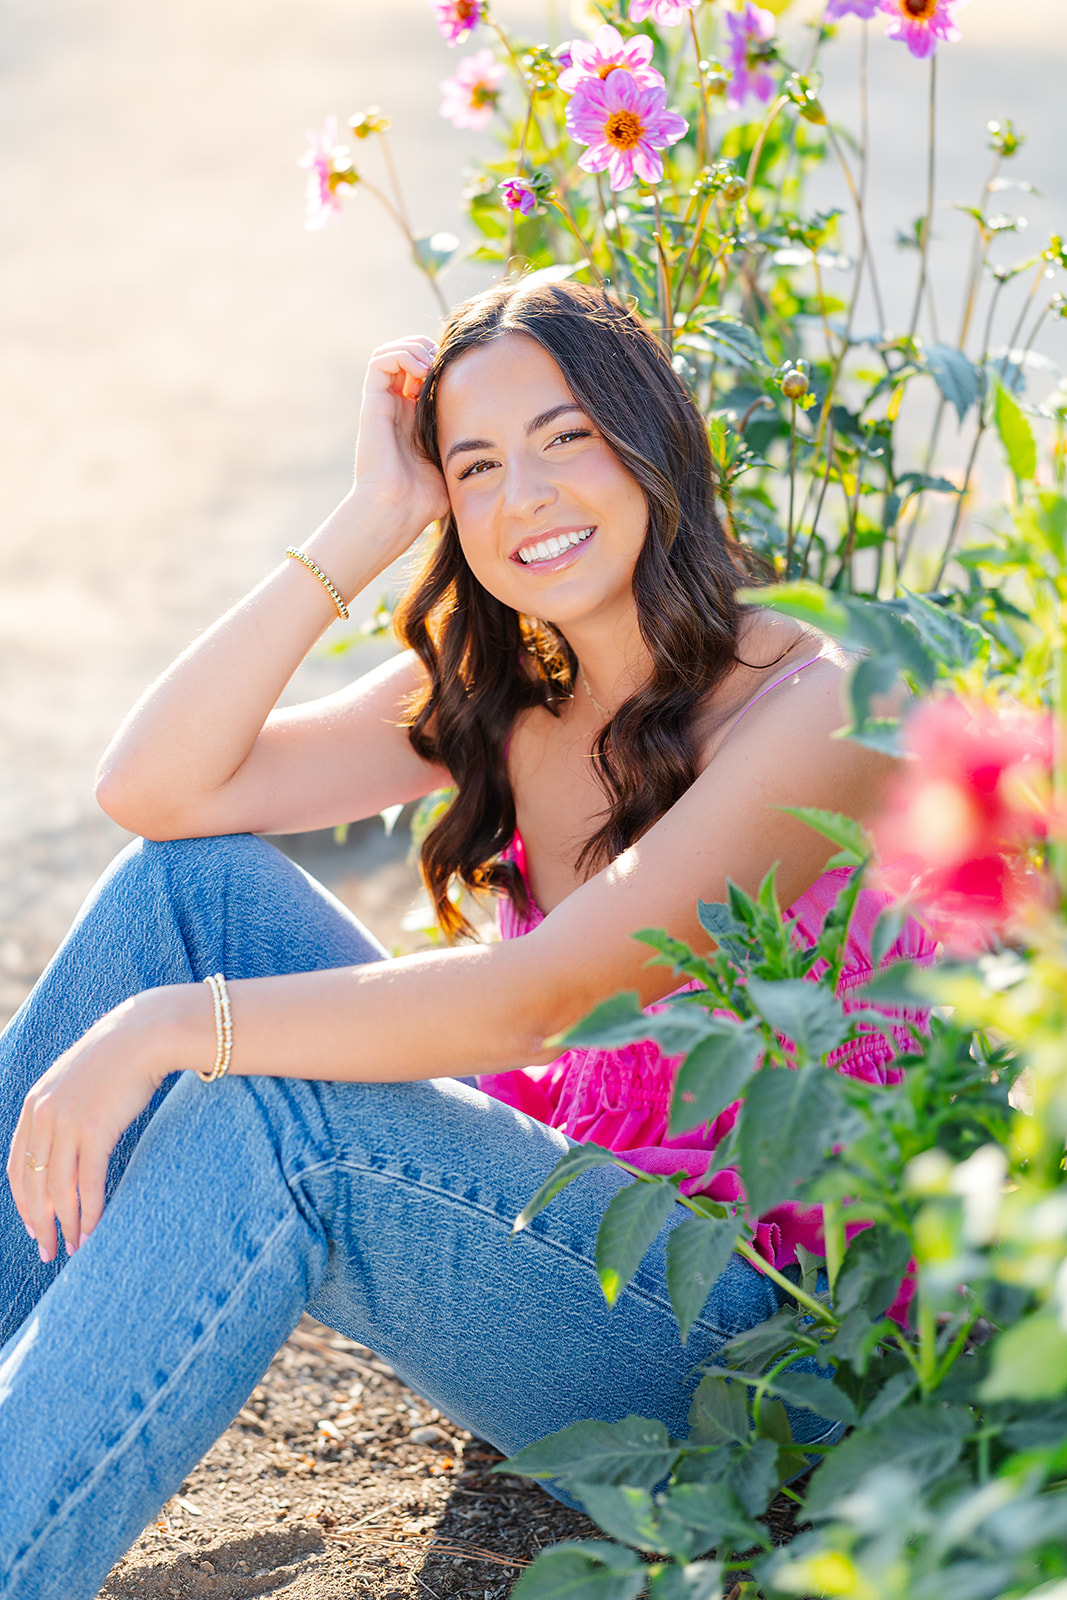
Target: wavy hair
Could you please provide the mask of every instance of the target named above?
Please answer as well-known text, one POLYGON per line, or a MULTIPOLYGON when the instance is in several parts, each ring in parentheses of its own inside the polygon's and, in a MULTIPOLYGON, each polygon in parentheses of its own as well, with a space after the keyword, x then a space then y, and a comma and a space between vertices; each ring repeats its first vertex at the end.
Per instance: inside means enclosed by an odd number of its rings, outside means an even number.
MULTIPOLYGON (((715 473, 703 419, 659 340, 610 293, 571 283, 520 283, 490 289, 459 306, 449 321, 415 411, 415 440, 427 459, 441 465, 435 401, 443 372, 466 353, 504 335, 518 333, 535 340, 557 363, 574 399, 645 494, 649 527, 631 579, 639 629, 653 665, 649 677, 602 728, 594 744, 594 771, 607 799, 602 821, 577 854, 576 868, 589 876, 639 839, 684 794, 697 775, 691 726, 695 710, 736 662, 739 620, 735 591, 756 575, 745 553, 725 532, 715 507, 715 473)), ((526 886, 515 864, 498 859, 515 832, 516 814, 505 761, 508 736, 518 714, 539 705, 556 715, 573 693, 578 661, 566 639, 549 622, 519 614, 486 591, 467 566, 450 512, 395 614, 396 635, 421 659, 430 681, 409 706, 408 737, 419 756, 450 770, 457 794, 421 843, 421 870, 438 923, 449 940, 472 933, 449 893, 453 885, 508 893, 522 914, 530 909, 526 886)))

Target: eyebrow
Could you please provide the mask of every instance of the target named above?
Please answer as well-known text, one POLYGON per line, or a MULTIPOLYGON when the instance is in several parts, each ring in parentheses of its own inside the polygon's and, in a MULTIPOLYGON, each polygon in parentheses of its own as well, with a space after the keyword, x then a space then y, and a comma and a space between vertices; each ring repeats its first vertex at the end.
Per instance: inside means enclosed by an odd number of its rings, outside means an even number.
MULTIPOLYGON (((570 412, 581 412, 582 408, 572 401, 559 404, 537 415, 526 424, 525 429, 527 436, 531 436, 549 425, 561 415, 570 412)), ((493 444, 491 440, 472 438, 458 441, 450 448, 445 459, 446 466, 453 456, 460 453, 492 448, 493 444)))

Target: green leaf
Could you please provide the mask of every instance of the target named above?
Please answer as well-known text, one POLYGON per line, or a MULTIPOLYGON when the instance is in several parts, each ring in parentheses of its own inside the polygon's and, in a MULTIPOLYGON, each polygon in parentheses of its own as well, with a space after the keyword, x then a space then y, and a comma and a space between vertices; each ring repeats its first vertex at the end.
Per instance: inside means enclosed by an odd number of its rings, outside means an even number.
POLYGON ((743 368, 769 365, 768 357, 757 334, 737 317, 722 313, 701 318, 701 330, 682 334, 675 342, 680 346, 709 352, 726 365, 743 368))
POLYGON ((689 1408, 690 1443, 716 1446, 748 1442, 750 1435, 746 1390, 743 1382, 728 1380, 717 1374, 709 1374, 702 1379, 695 1392, 689 1408))
POLYGON ((416 264, 433 279, 452 261, 459 248, 460 241, 452 234, 445 232, 435 232, 434 234, 422 236, 413 240, 412 249, 416 264))
POLYGON ((729 1481, 689 1482, 672 1486, 659 1498, 659 1548, 684 1560, 716 1548, 720 1554, 729 1554, 739 1548, 744 1549, 765 1541, 765 1532, 750 1520, 729 1481))
POLYGON ((923 1003, 923 991, 917 985, 923 970, 910 961, 899 961, 879 971, 857 994, 866 1003, 877 1007, 912 1008, 923 1003))
POLYGON ((616 1164, 614 1153, 591 1143, 572 1147, 562 1156, 547 1178, 516 1219, 512 1229, 515 1234, 525 1229, 536 1215, 565 1187, 579 1174, 597 1166, 616 1164))
POLYGON ((910 1368, 897 1373, 886 1382, 870 1402, 860 1419, 863 1426, 868 1427, 882 1420, 898 1408, 910 1395, 915 1387, 917 1380, 910 1368))
POLYGON ((491 1469, 495 1472, 507 1472, 539 1479, 557 1479, 564 1487, 574 1483, 625 1483, 634 1487, 651 1489, 669 1475, 681 1448, 670 1440, 666 1427, 657 1421, 630 1415, 617 1423, 583 1420, 523 1448, 509 1460, 491 1469))
POLYGON ((840 850, 849 854, 857 865, 864 863, 872 853, 873 846, 867 831, 860 823, 844 814, 810 807, 783 806, 778 809, 799 819, 838 846, 840 850))
POLYGON ((785 1308, 772 1317, 734 1337, 720 1350, 720 1358, 730 1363, 751 1366, 773 1359, 795 1348, 799 1353, 814 1352, 817 1348, 816 1344, 805 1336, 796 1326, 796 1313, 793 1309, 785 1308))
POLYGON ((745 588, 738 591, 736 598, 740 605, 760 605, 814 626, 839 642, 844 642, 850 627, 849 614, 844 605, 827 590, 808 580, 800 581, 757 589, 745 588))
POLYGON ((677 1190, 667 1182, 637 1180, 614 1195, 601 1221, 596 1240, 596 1268, 605 1298, 611 1306, 635 1274, 643 1257, 672 1213, 678 1198, 677 1190))
POLYGON ((701 925, 720 947, 736 961, 744 960, 749 930, 745 924, 734 917, 729 906, 722 902, 708 902, 697 900, 698 915, 701 925))
POLYGON ((915 627, 923 643, 938 659, 945 669, 964 669, 988 655, 989 639, 984 630, 967 619, 932 602, 925 597, 905 589, 901 605, 904 613, 915 627))
POLYGON ((1038 1312, 1000 1333, 993 1346, 991 1371, 979 1391, 982 1399, 988 1402, 1012 1399, 1031 1401, 1059 1396, 1067 1387, 1067 1337, 1056 1318, 1044 1312, 1038 1312))
POLYGON ((1004 387, 998 383, 995 391, 994 408, 994 420, 1012 472, 1017 479, 1026 482, 1032 481, 1036 475, 1037 465, 1037 454, 1036 443, 1031 425, 1016 402, 1004 387))
POLYGON ((635 1552, 597 1540, 558 1544, 541 1552, 533 1564, 521 1576, 512 1591, 513 1600, 635 1600, 645 1586, 646 1570, 635 1552))
POLYGON ((928 346, 925 351, 925 364, 945 400, 955 408, 961 425, 970 408, 977 400, 981 391, 983 376, 979 368, 961 351, 950 346, 937 343, 928 346))
POLYGON ((699 1561, 687 1565, 667 1564, 652 1568, 648 1592, 650 1600, 723 1600, 722 1568, 718 1562, 699 1561))
POLYGON ((873 1322, 882 1317, 897 1295, 912 1254, 911 1242, 906 1234, 880 1223, 857 1232, 849 1243, 836 1281, 833 1301, 835 1313, 842 1318, 859 1307, 873 1322))
POLYGON ((790 1197, 797 1184, 820 1167, 824 1150, 834 1143, 844 1106, 833 1074, 818 1065, 799 1070, 764 1068, 753 1080, 743 1108, 739 1141, 741 1173, 750 1207, 757 1216, 790 1197))
POLYGON ((617 994, 597 1006, 571 1028, 546 1042, 552 1047, 616 1049, 631 1043, 647 1039, 649 1019, 643 1012, 637 991, 626 991, 617 994))
POLYGON ((1060 1449, 1067 1434, 1067 1401, 1054 1405, 1042 1404, 1029 1414, 1017 1415, 1002 1431, 1002 1439, 1013 1450, 1025 1452, 1060 1449))
POLYGON ((683 1344, 694 1322, 702 1310, 714 1284, 726 1269, 741 1229, 741 1219, 708 1219, 691 1217, 673 1229, 667 1242, 667 1283, 683 1344))
POLYGON ((839 1001, 828 988, 803 979, 770 980, 752 977, 748 981, 748 995, 753 1005, 776 1032, 792 1041, 803 1055, 811 1059, 819 1059, 842 1042, 848 1032, 848 1024, 839 1001))
POLYGON ((730 1452, 726 1480, 734 1491, 744 1510, 752 1516, 761 1516, 777 1491, 779 1482, 777 1470, 778 1445, 769 1438, 756 1438, 748 1445, 730 1452))
POLYGON ((717 1023, 715 1032, 694 1047, 679 1069, 673 1090, 668 1136, 673 1137, 712 1120, 740 1096, 760 1057, 762 1045, 755 1021, 734 1025, 725 1021, 717 1023))
POLYGON ((965 1438, 974 1425, 971 1413, 962 1408, 932 1404, 899 1408, 875 1426, 856 1431, 833 1450, 814 1475, 806 1497, 806 1510, 810 1513, 823 1513, 841 1496, 857 1491, 866 1474, 888 1465, 906 1466, 923 1482, 931 1482, 949 1470, 959 1458, 965 1438))
POLYGON ((590 1518, 614 1539, 647 1552, 664 1552, 673 1556, 677 1552, 668 1549, 659 1539, 657 1509, 649 1490, 626 1485, 573 1483, 571 1491, 581 1502, 590 1518))
POLYGON ((786 1371, 778 1374, 768 1390, 788 1404, 802 1408, 830 1421, 854 1424, 857 1418, 855 1407, 847 1394, 829 1379, 824 1379, 810 1373, 786 1371))

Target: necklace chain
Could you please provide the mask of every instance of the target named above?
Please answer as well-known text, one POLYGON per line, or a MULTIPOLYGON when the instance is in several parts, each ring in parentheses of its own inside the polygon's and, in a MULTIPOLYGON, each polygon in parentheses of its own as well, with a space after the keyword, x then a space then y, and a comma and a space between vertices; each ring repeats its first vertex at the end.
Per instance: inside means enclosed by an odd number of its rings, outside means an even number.
POLYGON ((596 698, 591 689, 583 669, 579 663, 579 674, 583 685, 588 696, 598 713, 606 719, 610 719, 612 715, 596 698))

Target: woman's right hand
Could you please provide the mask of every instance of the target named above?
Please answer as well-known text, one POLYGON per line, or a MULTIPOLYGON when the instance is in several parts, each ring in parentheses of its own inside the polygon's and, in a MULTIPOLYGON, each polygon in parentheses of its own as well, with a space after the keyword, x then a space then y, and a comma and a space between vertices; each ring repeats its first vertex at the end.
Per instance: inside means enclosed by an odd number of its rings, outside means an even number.
POLYGON ((426 526, 447 513, 449 501, 442 473, 419 453, 414 437, 415 406, 437 349, 429 337, 413 336, 389 342, 374 351, 365 378, 357 448, 354 493, 364 517, 383 518, 393 549, 390 560, 402 553, 426 526))

